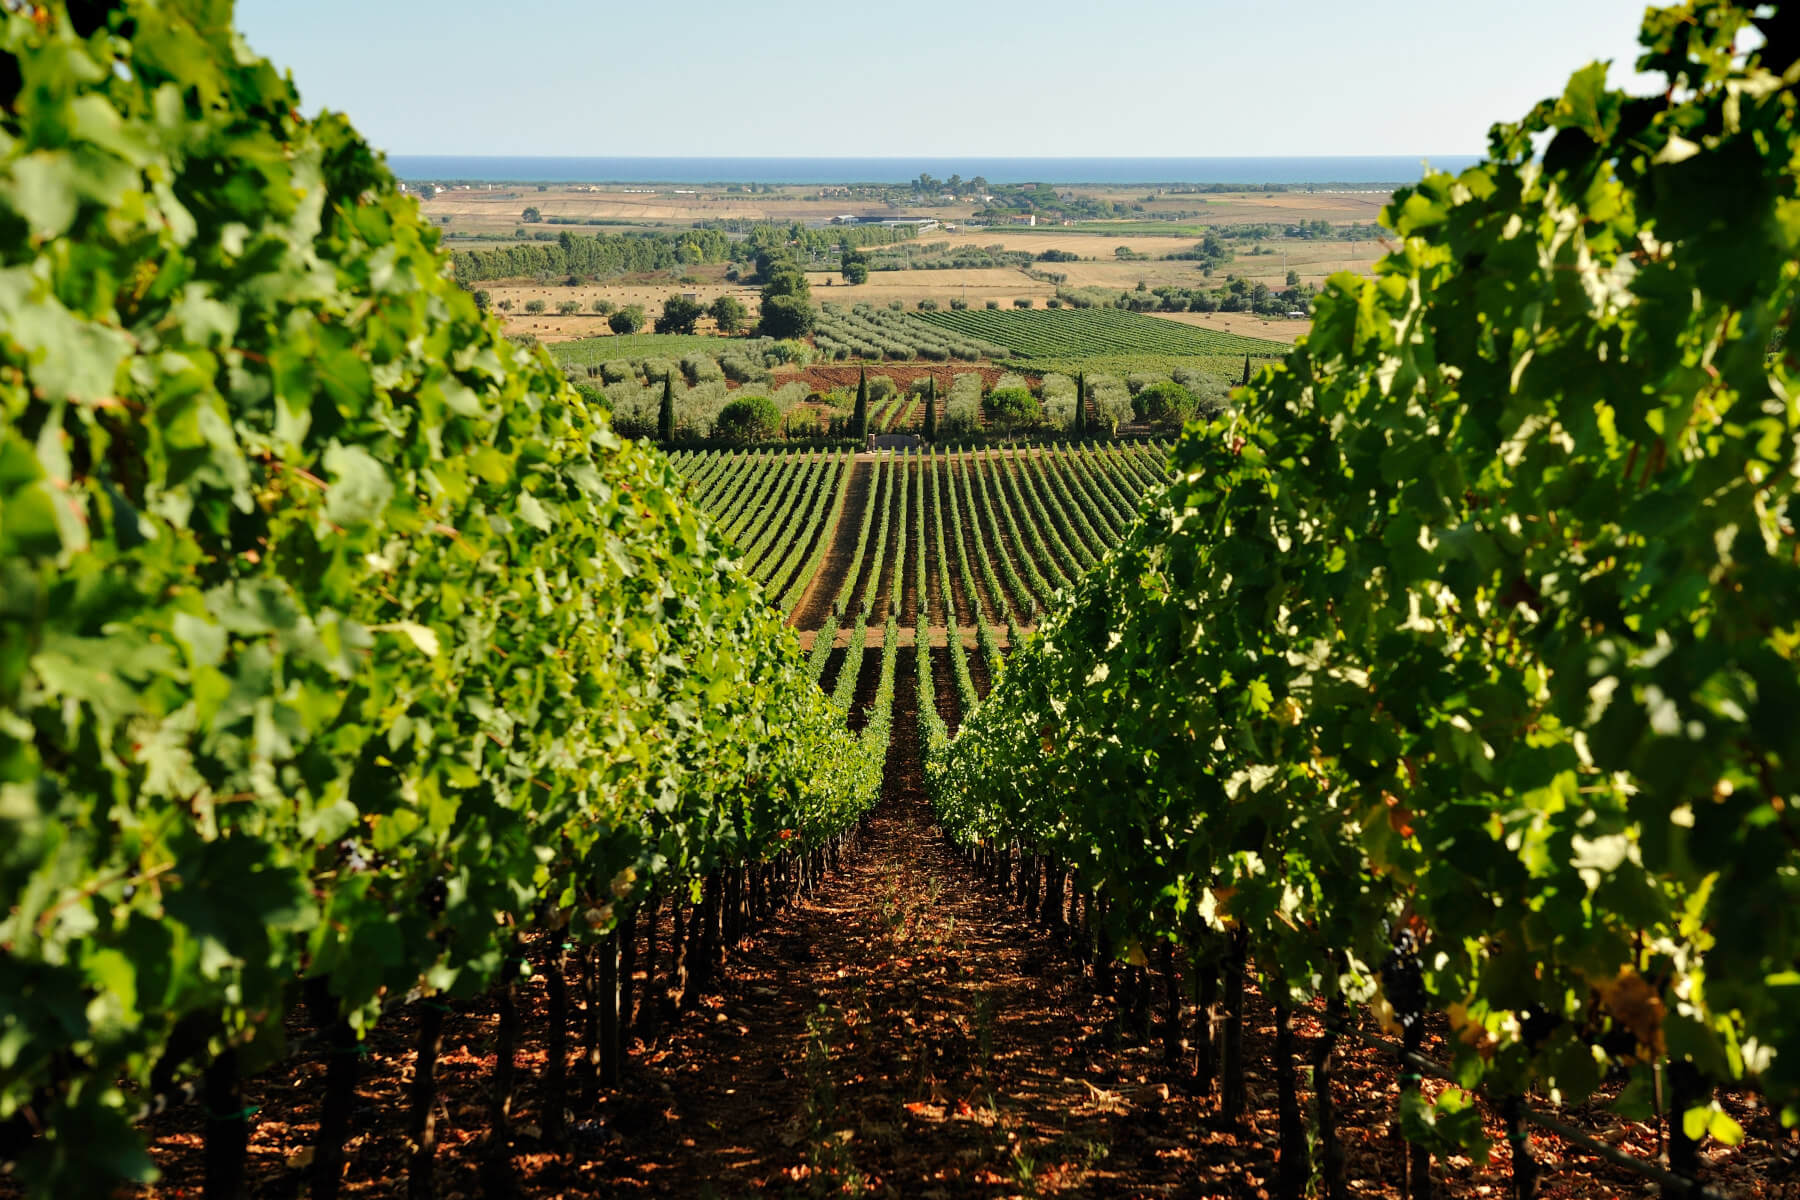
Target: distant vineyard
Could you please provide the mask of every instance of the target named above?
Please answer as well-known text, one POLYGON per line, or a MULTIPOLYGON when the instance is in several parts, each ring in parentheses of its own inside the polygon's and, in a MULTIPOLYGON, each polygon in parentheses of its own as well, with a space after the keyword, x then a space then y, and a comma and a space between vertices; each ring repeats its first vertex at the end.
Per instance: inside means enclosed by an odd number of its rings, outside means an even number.
POLYGON ((966 333, 929 328, 909 319, 905 313, 861 303, 847 309, 832 303, 824 304, 817 321, 815 341, 823 357, 838 360, 854 358, 943 361, 956 360, 969 361, 1006 355, 1006 348, 966 333))
MULTIPOLYGON (((715 517, 723 534, 738 543, 746 571, 763 586, 770 601, 802 629, 824 627, 823 638, 854 623, 853 613, 878 626, 892 613, 936 606, 932 626, 943 626, 943 597, 954 594, 955 626, 986 651, 997 645, 993 627, 1031 627, 1056 594, 1093 567, 1133 521, 1141 495, 1165 478, 1164 446, 1145 443, 1017 450, 886 455, 851 463, 842 452, 764 450, 676 453, 671 462, 689 480, 695 500, 715 517), (890 590, 876 588, 873 578, 857 583, 867 562, 878 573, 890 518, 906 542, 905 480, 916 477, 932 497, 941 486, 943 500, 929 499, 928 518, 947 521, 948 552, 934 541, 929 558, 955 573, 936 580, 910 577, 890 590), (866 553, 871 527, 878 542, 872 561, 866 553)), ((927 537, 915 523, 911 537, 927 537)))
POLYGON ((1183 325, 1115 308, 1038 310, 955 310, 907 314, 911 322, 998 344, 1021 357, 1063 360, 1106 357, 1151 356, 1169 357, 1266 356, 1284 353, 1288 348, 1279 343, 1183 325))

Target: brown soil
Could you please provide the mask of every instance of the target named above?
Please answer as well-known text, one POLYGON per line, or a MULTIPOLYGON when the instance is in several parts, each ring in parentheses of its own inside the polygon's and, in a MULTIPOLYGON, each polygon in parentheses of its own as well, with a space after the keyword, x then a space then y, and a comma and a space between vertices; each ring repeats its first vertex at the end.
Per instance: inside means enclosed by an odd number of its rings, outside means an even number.
MULTIPOLYGON (((816 630, 825 626, 832 618, 832 606, 845 576, 851 568, 861 523, 861 514, 867 500, 874 473, 874 462, 859 455, 849 465, 848 494, 835 526, 819 535, 831 538, 827 550, 805 592, 794 608, 788 623, 796 628, 816 630)), ((802 565, 811 551, 801 556, 802 565)))
POLYGON ((923 476, 916 463, 908 463, 904 470, 909 479, 902 502, 906 511, 906 535, 902 548, 902 560, 896 569, 903 569, 899 619, 905 628, 916 627, 921 600, 921 589, 925 581, 919 578, 919 556, 916 549, 919 539, 927 537, 920 518, 922 513, 928 514, 928 509, 919 503, 918 492, 923 476))
POLYGON ((828 694, 834 691, 847 652, 847 648, 835 648, 828 653, 818 681, 821 690, 828 694))
MULTIPOLYGON (((878 506, 869 521, 869 535, 863 559, 857 564, 858 578, 846 601, 846 612, 852 614, 859 612, 866 597, 872 596, 880 576, 882 564, 875 562, 876 541, 880 534, 881 510, 878 506)), ((871 490, 861 503, 892 507, 892 478, 894 473, 890 465, 881 470, 882 480, 879 491, 871 490)), ((888 554, 891 546, 891 542, 882 546, 883 555, 888 554)))
POLYGON ((883 547, 882 562, 871 564, 874 591, 869 620, 873 623, 885 623, 890 609, 889 598, 892 592, 894 571, 904 566, 901 554, 896 548, 903 540, 900 536, 902 506, 901 501, 903 477, 897 461, 890 463, 886 472, 887 480, 881 502, 888 507, 888 538, 883 547))
POLYGON ((853 695, 847 724, 851 732, 857 733, 866 727, 872 714, 870 710, 879 685, 883 653, 878 631, 870 630, 877 635, 872 644, 866 644, 860 663, 856 665, 859 672, 853 695))
POLYGON ((971 678, 979 697, 984 698, 991 689, 992 679, 989 665, 983 652, 979 647, 966 653, 971 678))
POLYGON ((946 543, 939 552, 947 558, 951 585, 951 598, 955 611, 957 625, 966 628, 975 625, 975 611, 964 585, 964 578, 954 542, 962 533, 957 524, 950 522, 946 516, 944 535, 946 543))
POLYGON ((944 549, 938 537, 938 497, 933 486, 932 465, 921 463, 919 470, 919 482, 923 485, 924 497, 922 535, 924 539, 925 559, 925 621, 929 625, 961 623, 960 617, 950 607, 950 598, 943 594, 943 573, 940 567, 940 557, 944 549))
POLYGON ((935 702, 939 717, 953 734, 959 726, 961 718, 958 693, 953 679, 948 646, 933 645, 928 650, 930 660, 935 702))

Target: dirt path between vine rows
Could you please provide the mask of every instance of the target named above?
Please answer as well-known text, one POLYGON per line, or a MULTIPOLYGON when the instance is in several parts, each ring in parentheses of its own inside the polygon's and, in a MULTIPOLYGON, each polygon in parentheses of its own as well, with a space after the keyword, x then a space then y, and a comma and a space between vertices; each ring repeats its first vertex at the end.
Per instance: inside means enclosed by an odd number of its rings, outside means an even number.
POLYGON ((1255 1195, 1269 1157, 1260 1147, 1202 1131, 1193 1103, 1170 1085, 1147 1047, 1106 1048, 1107 1008, 1088 995, 1073 969, 977 882, 931 827, 918 787, 911 671, 899 675, 894 780, 859 854, 813 898, 798 905, 736 957, 722 995, 708 998, 705 1019, 686 1023, 641 1065, 629 1089, 647 1100, 620 1106, 634 1129, 560 1183, 573 1195, 707 1196, 856 1194, 904 1197, 1010 1196, 1031 1193, 1190 1196, 1210 1178, 1220 1195, 1255 1195), (1202 1137, 1213 1142, 1210 1167, 1197 1162, 1202 1137))
MULTIPOLYGON (((730 954, 719 988, 632 1053, 621 1085, 589 1109, 573 1100, 571 1137, 559 1150, 541 1142, 545 998, 542 975, 519 991, 526 1017, 513 1122, 519 1200, 601 1197, 1225 1197, 1261 1200, 1271 1194, 1277 1129, 1270 1012, 1251 987, 1246 1026, 1248 1114, 1238 1131, 1220 1125, 1213 1099, 1190 1092, 1192 1060, 1166 1066, 1157 1041, 1136 1041, 1113 999, 1094 993, 1092 979, 944 844, 923 801, 917 744, 916 677, 909 662, 896 675, 894 735, 884 799, 858 849, 813 897, 799 900, 730 954)), ((495 1044, 492 1000, 479 997, 446 1018, 439 1096, 438 1197, 476 1200, 495 1044)), ((404 1013, 371 1031, 342 1196, 395 1197, 405 1195, 405 1084, 410 1075, 412 1024, 404 1013)), ((250 1083, 250 1195, 299 1199, 304 1193, 324 1058, 315 1050, 250 1083)), ((1346 1043, 1334 1090, 1353 1195, 1398 1198, 1399 1146, 1388 1130, 1399 1088, 1392 1060, 1346 1043)), ((1542 1200, 1587 1200, 1644 1193, 1643 1182, 1537 1135, 1542 1200)), ((150 1200, 198 1197, 200 1115, 192 1104, 152 1124, 155 1155, 167 1178, 137 1194, 150 1200)), ((1717 1155, 1713 1180, 1744 1200, 1794 1195, 1774 1181, 1772 1116, 1744 1111, 1740 1098, 1732 1108, 1761 1140, 1756 1157, 1717 1155)), ((1457 1156, 1433 1164, 1436 1195, 1470 1199, 1510 1194, 1504 1143, 1486 1167, 1457 1156)), ((1631 1153, 1655 1152, 1646 1127, 1588 1110, 1582 1120, 1631 1153)), ((1320 1026, 1310 1011, 1294 1020, 1300 1059, 1308 1062, 1320 1026)), ((1183 1017, 1190 1034, 1199 1015, 1190 1002, 1183 1017)), ((867 651, 862 674, 880 660, 867 651)))

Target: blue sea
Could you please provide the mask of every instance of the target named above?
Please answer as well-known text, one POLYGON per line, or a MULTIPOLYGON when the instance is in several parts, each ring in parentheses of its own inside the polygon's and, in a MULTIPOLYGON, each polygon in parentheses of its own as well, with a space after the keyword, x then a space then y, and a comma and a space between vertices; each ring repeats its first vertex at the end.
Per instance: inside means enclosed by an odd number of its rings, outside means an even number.
POLYGON ((1064 184, 1284 184, 1384 185, 1417 181, 1425 164, 1455 172, 1479 160, 1469 155, 1190 158, 858 157, 547 157, 391 155, 389 165, 401 179, 431 182, 745 184, 902 184, 926 173, 938 179, 983 177, 991 184, 1042 182, 1064 184))

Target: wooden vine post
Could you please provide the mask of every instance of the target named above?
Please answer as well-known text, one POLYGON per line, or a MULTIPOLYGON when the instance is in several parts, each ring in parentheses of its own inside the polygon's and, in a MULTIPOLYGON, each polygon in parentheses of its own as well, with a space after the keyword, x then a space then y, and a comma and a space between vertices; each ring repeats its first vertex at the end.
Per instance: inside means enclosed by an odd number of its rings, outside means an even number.
POLYGON ((312 1196, 317 1200, 335 1200, 341 1186, 345 1163, 345 1145, 349 1136, 360 1057, 366 1050, 350 1024, 340 1013, 337 999, 331 994, 327 980, 320 978, 309 981, 307 988, 308 1006, 323 1036, 327 1060, 323 1100, 312 1165, 312 1196))
POLYGON ((435 1200, 436 1109, 436 1068, 440 1052, 446 1007, 439 999, 427 998, 417 1006, 414 1072, 409 1091, 408 1137, 410 1145, 407 1192, 408 1200, 435 1200))
POLYGON ((487 1120, 487 1138, 482 1148, 479 1174, 484 1195, 491 1200, 501 1200, 512 1195, 514 1187, 511 1119, 520 1023, 516 993, 516 982, 521 961, 519 944, 515 938, 509 950, 499 983, 494 990, 497 1019, 493 1074, 490 1086, 487 1120))
POLYGON ((204 1200, 239 1200, 243 1193, 243 1174, 247 1151, 250 1114, 244 1103, 240 1081, 238 1055, 234 1049, 227 1049, 206 1065, 203 1082, 203 1098, 206 1109, 204 1144, 204 1200))

